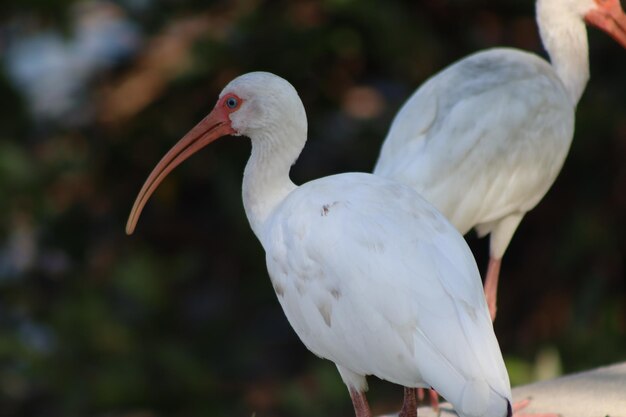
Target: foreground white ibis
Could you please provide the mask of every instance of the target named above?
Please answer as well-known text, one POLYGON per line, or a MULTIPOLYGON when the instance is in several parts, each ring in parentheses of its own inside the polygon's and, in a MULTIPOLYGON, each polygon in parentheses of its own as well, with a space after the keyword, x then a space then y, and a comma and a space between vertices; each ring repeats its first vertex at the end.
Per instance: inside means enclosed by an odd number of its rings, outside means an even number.
POLYGON ((455 63, 427 81, 407 101, 396 116, 383 145, 374 173, 410 185, 432 203, 464 234, 474 227, 480 236, 490 234, 490 259, 485 281, 485 291, 492 319, 496 316, 496 296, 501 259, 517 227, 525 214, 537 205, 555 180, 564 162, 573 137, 575 108, 589 78, 587 36, 584 22, 598 26, 626 48, 626 18, 618 0, 538 0, 536 4, 537 20, 543 42, 550 56, 551 64, 533 54, 514 49, 498 48, 477 53, 455 63))
MULTIPOLYGON (((252 153, 245 169, 243 181, 243 202, 250 225, 265 250, 268 271, 279 301, 291 325, 307 348, 317 355, 333 361, 348 388, 358 417, 371 417, 364 392, 367 388, 366 375, 372 375, 408 387, 409 394, 416 387, 433 387, 452 404, 462 417, 504 417, 511 413, 511 395, 509 381, 482 290, 480 276, 471 252, 459 232, 432 206, 406 185, 371 174, 351 173, 329 176, 297 186, 289 179, 289 171, 305 144, 307 132, 306 113, 297 92, 287 81, 270 73, 254 72, 235 78, 221 93, 214 109, 167 153, 152 172, 138 195, 127 224, 127 233, 133 233, 140 214, 149 197, 169 172, 199 149, 224 135, 248 136, 252 143, 252 153)), ((416 416, 415 395, 409 395, 401 413, 403 417, 416 416)))

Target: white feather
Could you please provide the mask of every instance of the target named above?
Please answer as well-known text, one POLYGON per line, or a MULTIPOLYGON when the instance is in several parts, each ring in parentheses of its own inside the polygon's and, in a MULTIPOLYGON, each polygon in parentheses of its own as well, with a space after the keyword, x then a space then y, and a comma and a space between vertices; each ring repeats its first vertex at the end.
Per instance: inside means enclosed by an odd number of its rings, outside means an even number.
POLYGON ((330 360, 357 375, 372 375, 408 387, 432 387, 458 407, 463 416, 483 415, 494 400, 489 393, 495 392, 504 416, 510 393, 509 382, 485 303, 479 274, 471 253, 460 235, 440 213, 408 187, 367 174, 342 174, 310 182, 293 191, 273 212, 266 222, 261 238, 266 254, 268 270, 287 318, 305 345, 317 355, 330 360))
POLYGON ((541 200, 555 180, 562 167, 573 137, 575 108, 589 78, 588 49, 584 19, 587 14, 604 6, 592 0, 538 0, 536 4, 538 23, 543 41, 553 65, 533 54, 509 48, 491 49, 471 55, 450 66, 431 78, 411 96, 398 113, 384 142, 374 173, 406 183, 415 189, 438 208, 463 234, 475 227, 481 236, 491 232, 491 257, 501 259, 522 217, 541 200))
POLYGON ((461 417, 505 416, 511 397, 508 378, 483 295, 480 277, 471 253, 461 235, 438 211, 408 186, 369 174, 345 174, 326 177, 297 187, 289 180, 288 171, 306 142, 306 121, 302 104, 293 88, 284 80, 269 73, 252 73, 237 78, 227 86, 222 94, 235 94, 245 101, 230 117, 239 134, 251 136, 253 150, 244 173, 243 190, 244 207, 252 228, 264 247, 269 274, 281 305, 290 323, 307 348, 317 355, 335 362, 346 385, 359 391, 367 389, 366 376, 371 375, 409 387, 433 387, 455 406, 461 417))
MULTIPOLYGON (((475 54, 453 65, 426 82, 407 102, 398 114, 383 145, 374 173, 406 183, 418 191, 438 208, 463 234, 476 227, 487 233, 497 229, 501 221, 512 215, 521 216, 537 204, 554 181, 563 164, 573 136, 574 108, 562 83, 547 63, 534 55, 510 49, 494 49, 475 54), (422 119, 420 108, 428 109, 422 119)), ((491 251, 501 255, 508 244, 507 240, 491 251)))

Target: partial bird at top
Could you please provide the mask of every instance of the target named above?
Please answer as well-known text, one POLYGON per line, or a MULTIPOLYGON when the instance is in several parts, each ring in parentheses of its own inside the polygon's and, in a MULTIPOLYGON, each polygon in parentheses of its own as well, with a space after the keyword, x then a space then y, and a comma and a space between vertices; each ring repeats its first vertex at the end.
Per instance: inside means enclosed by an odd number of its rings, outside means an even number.
MULTIPOLYGON (((320 357, 333 361, 348 388, 358 417, 372 417, 364 393, 367 388, 366 375, 372 375, 402 385, 414 393, 415 387, 433 387, 451 402, 461 417, 503 417, 511 414, 511 393, 508 377, 483 294, 480 276, 471 252, 461 235, 437 210, 406 185, 370 174, 350 173, 329 176, 297 186, 289 179, 290 168, 304 147, 307 135, 307 122, 304 107, 294 88, 284 79, 269 73, 256 72, 240 76, 226 86, 211 113, 178 142, 155 167, 137 197, 127 224, 127 232, 132 233, 142 210, 151 194, 170 171, 202 147, 224 135, 247 135, 252 141, 252 152, 245 169, 243 181, 243 203, 250 225, 265 250, 268 272, 279 301, 291 325, 307 348, 320 357)), ((401 413, 403 417, 416 417, 415 395, 409 395, 401 413)))
POLYGON ((492 319, 496 317, 496 297, 501 259, 515 231, 524 215, 538 204, 555 180, 564 162, 573 138, 575 109, 589 78, 588 46, 585 22, 602 29, 626 48, 626 17, 618 0, 538 0, 536 4, 537 21, 543 43, 550 57, 550 63, 533 54, 511 48, 497 48, 476 53, 453 64, 425 82, 407 101, 396 116, 383 145, 374 173, 410 185, 432 203, 464 234, 474 227, 480 236, 490 235, 490 259, 485 281, 485 292, 492 319))

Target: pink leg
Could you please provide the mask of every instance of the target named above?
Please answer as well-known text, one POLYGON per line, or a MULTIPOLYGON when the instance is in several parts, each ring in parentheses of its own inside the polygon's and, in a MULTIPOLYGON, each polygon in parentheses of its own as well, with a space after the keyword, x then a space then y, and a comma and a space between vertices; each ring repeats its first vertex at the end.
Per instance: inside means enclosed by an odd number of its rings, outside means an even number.
POLYGON ((363 392, 359 392, 351 388, 349 388, 350 394, 354 408, 356 417, 372 417, 368 402, 363 392))
POLYGON ((489 263, 485 280, 484 285, 484 290, 487 303, 491 317, 492 321, 494 321, 496 316, 497 307, 496 306, 498 282, 501 263, 501 259, 497 259, 490 257, 489 263))
MULTIPOLYGON (((439 412, 439 397, 437 393, 434 389, 430 389, 428 390, 429 394, 430 404, 433 409, 434 412, 437 413, 439 412)), ((418 400, 419 402, 423 401, 425 396, 424 393, 424 389, 420 388, 417 390, 418 394, 418 400)))
POLYGON ((513 417, 561 417, 561 415, 557 413, 548 413, 528 414, 523 414, 518 412, 525 408, 530 404, 531 400, 530 399, 526 399, 521 401, 516 402, 512 405, 513 417))
POLYGON ((400 412, 399 417, 417 417, 417 400, 418 392, 417 394, 418 389, 414 388, 410 388, 404 387, 404 400, 402 408, 400 412))
POLYGON ((439 413, 439 396, 435 390, 430 388, 429 393, 431 405, 435 413, 439 413))

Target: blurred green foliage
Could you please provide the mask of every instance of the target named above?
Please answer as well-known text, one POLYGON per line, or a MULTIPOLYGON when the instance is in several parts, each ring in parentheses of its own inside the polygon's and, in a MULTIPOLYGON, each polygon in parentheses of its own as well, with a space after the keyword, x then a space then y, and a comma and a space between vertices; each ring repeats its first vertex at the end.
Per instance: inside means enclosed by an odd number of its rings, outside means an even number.
MULTIPOLYGON (((284 318, 267 278, 262 249, 249 229, 240 202, 240 180, 249 149, 246 139, 229 138, 195 156, 172 174, 148 204, 134 237, 124 236, 124 221, 143 180, 164 152, 209 110, 222 86, 236 75, 253 70, 272 71, 291 81, 300 93, 309 115, 310 141, 292 173, 296 183, 337 172, 370 170, 393 115, 411 92, 433 73, 466 54, 491 46, 508 45, 543 53, 534 27, 532 0, 430 2, 354 0, 296 1, 121 1, 103 4, 136 26, 143 39, 135 53, 87 80, 80 108, 92 109, 79 123, 37 118, 7 69, 9 45, 25 33, 58 30, 67 39, 77 36, 75 10, 80 1, 54 0, 3 2, 0 41, 4 64, 0 76, 0 415, 7 416, 289 416, 352 415, 350 400, 332 364, 314 357, 302 346, 284 318)), ((626 228, 626 53, 603 34, 590 30, 592 79, 578 109, 577 130, 571 153, 553 189, 521 225, 505 257, 496 329, 514 383, 524 383, 543 375, 544 357, 567 373, 624 359, 626 350, 625 258, 626 228)), ((370 400, 376 413, 399 408, 400 388, 372 380, 370 400)), ((485 267, 487 243, 468 236, 480 267, 485 267)))

